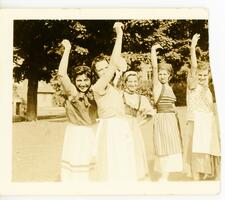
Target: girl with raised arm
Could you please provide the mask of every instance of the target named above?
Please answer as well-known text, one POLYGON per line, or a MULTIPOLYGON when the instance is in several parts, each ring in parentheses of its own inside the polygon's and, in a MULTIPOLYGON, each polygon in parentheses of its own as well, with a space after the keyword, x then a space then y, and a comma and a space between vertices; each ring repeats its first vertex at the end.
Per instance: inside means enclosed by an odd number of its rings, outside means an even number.
POLYGON ((135 151, 135 144, 131 122, 127 117, 125 113, 125 108, 122 95, 124 93, 112 85, 116 70, 126 63, 124 61, 121 57, 122 39, 123 32, 122 29, 122 24, 117 22, 114 26, 117 35, 110 61, 108 62, 104 56, 98 56, 92 63, 93 70, 96 75, 97 80, 92 88, 98 109, 98 113, 100 120, 97 132, 96 156, 96 175, 98 180, 105 181, 136 181, 145 177, 146 173, 139 173, 137 165, 143 165, 137 162, 135 151))
POLYGON ((68 119, 70 123, 67 127, 65 132, 63 148, 62 152, 61 169, 61 181, 89 181, 90 171, 93 167, 93 163, 91 162, 93 153, 95 131, 96 127, 97 107, 92 94, 90 90, 91 84, 91 69, 87 66, 78 66, 74 68, 73 75, 74 82, 72 83, 67 73, 68 64, 71 45, 68 40, 63 40, 62 43, 65 49, 59 66, 58 73, 65 93, 67 97, 65 104, 66 114, 68 119))
POLYGON ((156 106, 157 112, 154 118, 154 142, 156 154, 155 164, 154 168, 161 173, 161 180, 168 180, 169 173, 174 172, 180 172, 183 170, 182 151, 181 132, 180 134, 179 123, 177 117, 175 108, 175 104, 176 98, 172 89, 170 85, 169 86, 169 81, 172 75, 173 70, 171 64, 165 63, 166 62, 157 63, 157 49, 162 47, 157 44, 152 47, 151 54, 151 60, 153 68, 153 89, 154 101, 156 106))
POLYGON ((187 176, 191 177, 195 180, 200 180, 210 178, 217 178, 219 170, 220 152, 220 147, 219 140, 217 123, 215 119, 213 100, 211 92, 208 86, 209 76, 209 66, 208 62, 197 62, 196 54, 195 50, 197 43, 200 38, 200 34, 195 34, 192 39, 191 48, 191 69, 188 75, 187 82, 187 126, 185 134, 184 157, 184 162, 185 166, 184 170, 187 176))

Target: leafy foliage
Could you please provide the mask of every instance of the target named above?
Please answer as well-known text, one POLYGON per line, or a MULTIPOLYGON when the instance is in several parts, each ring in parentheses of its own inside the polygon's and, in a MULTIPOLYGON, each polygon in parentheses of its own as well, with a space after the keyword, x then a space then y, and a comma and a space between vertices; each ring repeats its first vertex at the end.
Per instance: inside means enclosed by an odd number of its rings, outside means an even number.
MULTIPOLYGON (((111 54, 115 38, 115 34, 112 28, 115 20, 14 20, 14 60, 15 66, 13 71, 13 75, 16 82, 29 78, 31 73, 35 75, 39 80, 50 81, 58 66, 63 50, 59 43, 65 38, 70 40, 72 45, 68 73, 71 73, 72 67, 85 64, 90 66, 91 62, 96 55, 103 53, 107 55, 111 54)), ((199 60, 209 60, 208 43, 208 22, 205 20, 121 20, 124 24, 123 51, 123 55, 126 59, 130 67, 138 69, 137 60, 151 65, 150 56, 150 51, 153 44, 158 43, 164 48, 159 51, 159 61, 163 59, 167 62, 172 64, 175 73, 171 82, 174 86, 175 92, 178 97, 178 105, 184 105, 185 101, 184 99, 186 90, 185 87, 185 74, 187 73, 190 61, 190 44, 192 36, 196 33, 200 33, 201 37, 198 44, 197 55, 199 60)), ((150 91, 143 86, 142 92, 150 96, 150 91)))

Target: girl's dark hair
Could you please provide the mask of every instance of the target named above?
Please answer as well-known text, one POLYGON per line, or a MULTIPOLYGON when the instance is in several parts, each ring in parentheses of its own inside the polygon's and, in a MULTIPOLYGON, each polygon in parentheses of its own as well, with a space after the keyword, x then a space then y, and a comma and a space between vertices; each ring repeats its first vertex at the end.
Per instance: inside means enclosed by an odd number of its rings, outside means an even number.
POLYGON ((75 86, 77 85, 75 85, 75 81, 77 77, 77 76, 85 74, 83 75, 86 75, 91 81, 92 77, 91 69, 90 67, 83 65, 85 66, 78 66, 74 67, 74 69, 72 71, 71 79, 75 86))
POLYGON ((109 56, 102 54, 98 55, 97 58, 96 56, 92 62, 91 66, 92 80, 93 85, 97 80, 99 78, 96 72, 96 63, 100 62, 101 61, 107 61, 105 62, 109 63, 109 56))

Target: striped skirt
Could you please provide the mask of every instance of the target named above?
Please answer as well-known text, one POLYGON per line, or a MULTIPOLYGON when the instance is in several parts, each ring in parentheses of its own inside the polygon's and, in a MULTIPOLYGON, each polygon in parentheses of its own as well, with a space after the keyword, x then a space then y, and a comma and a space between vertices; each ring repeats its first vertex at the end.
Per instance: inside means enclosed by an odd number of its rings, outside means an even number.
POLYGON ((155 168, 158 168, 159 171, 182 171, 183 167, 182 162, 183 164, 182 157, 182 145, 180 132, 179 127, 178 120, 175 113, 157 113, 154 117, 154 143, 156 156, 157 158, 155 164, 156 164, 155 168))
POLYGON ((61 164, 61 181, 85 181, 89 180, 91 171, 94 163, 92 163, 93 156, 94 142, 95 126, 79 126, 71 124, 69 124, 66 129, 64 139, 61 164))

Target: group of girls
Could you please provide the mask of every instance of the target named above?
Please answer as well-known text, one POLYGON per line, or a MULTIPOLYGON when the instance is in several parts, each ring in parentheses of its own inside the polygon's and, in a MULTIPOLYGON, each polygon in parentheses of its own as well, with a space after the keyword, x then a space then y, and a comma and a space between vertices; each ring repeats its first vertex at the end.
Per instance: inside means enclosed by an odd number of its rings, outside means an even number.
POLYGON ((121 56, 123 29, 123 24, 117 22, 113 25, 116 33, 116 41, 110 59, 102 54, 93 60, 91 68, 87 66, 76 66, 72 75, 73 83, 68 76, 67 72, 71 43, 67 40, 63 40, 64 52, 59 67, 58 74, 67 97, 65 105, 66 113, 70 123, 66 128, 62 153, 61 168, 61 181, 68 181, 132 181, 149 180, 149 166, 141 126, 153 121, 153 141, 155 152, 154 169, 162 174, 160 180, 167 180, 170 172, 181 172, 198 180, 216 176, 219 165, 220 148, 218 136, 213 126, 214 118, 212 95, 208 87, 209 68, 207 64, 198 65, 195 53, 195 47, 199 38, 197 34, 192 38, 191 55, 191 70, 188 76, 187 101, 188 113, 190 117, 187 122, 187 130, 182 140, 179 123, 175 105, 176 98, 169 83, 172 73, 172 66, 164 62, 157 64, 157 49, 162 47, 158 44, 153 46, 151 52, 151 60, 153 68, 153 90, 155 110, 146 97, 137 93, 139 82, 138 72, 126 70, 127 66, 126 62, 121 56), (123 89, 117 88, 117 81, 122 78, 124 85, 123 89), (206 129, 203 119, 208 121, 206 129))

